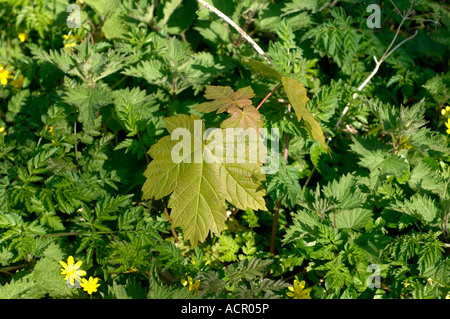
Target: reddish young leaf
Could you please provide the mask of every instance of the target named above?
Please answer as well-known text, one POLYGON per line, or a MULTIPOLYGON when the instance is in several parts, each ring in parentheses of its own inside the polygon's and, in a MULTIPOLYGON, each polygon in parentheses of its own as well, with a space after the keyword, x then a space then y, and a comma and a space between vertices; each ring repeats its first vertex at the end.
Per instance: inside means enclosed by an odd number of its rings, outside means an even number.
POLYGON ((245 130, 249 128, 254 128, 258 133, 260 128, 261 128, 263 124, 263 120, 261 115, 257 109, 252 105, 247 105, 242 109, 234 106, 228 109, 228 113, 230 113, 231 117, 222 122, 221 127, 224 128, 242 128, 245 130))
POLYGON ((228 86, 206 86, 205 97, 214 101, 205 102, 198 105, 193 109, 204 113, 208 113, 216 111, 217 113, 221 113, 226 111, 230 108, 234 106, 243 107, 247 105, 252 105, 252 101, 249 99, 254 96, 254 92, 250 86, 242 88, 235 92, 228 86))

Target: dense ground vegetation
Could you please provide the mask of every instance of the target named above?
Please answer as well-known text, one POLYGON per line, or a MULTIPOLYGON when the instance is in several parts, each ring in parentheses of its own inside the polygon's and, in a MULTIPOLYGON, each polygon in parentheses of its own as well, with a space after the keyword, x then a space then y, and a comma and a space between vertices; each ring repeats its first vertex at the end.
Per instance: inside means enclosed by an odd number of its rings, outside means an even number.
MULTIPOLYGON (((248 0, 240 1, 218 0, 207 1, 242 28, 241 34, 222 17, 195 0, 79 0, 74 3, 64 0, 0 0, 0 298, 386 298, 450 298, 449 222, 450 212, 450 136, 449 7, 444 2, 427 0, 407 1, 248 0), (232 128, 277 129, 279 152, 270 157, 280 165, 273 174, 259 174, 262 164, 172 163, 170 153, 176 142, 169 136, 177 127, 195 131, 194 120, 201 120, 202 128, 232 128), (379 4, 379 26, 374 26, 377 11, 366 10, 372 4, 379 4)), ((193 144, 194 148, 207 149, 213 143, 193 144)))

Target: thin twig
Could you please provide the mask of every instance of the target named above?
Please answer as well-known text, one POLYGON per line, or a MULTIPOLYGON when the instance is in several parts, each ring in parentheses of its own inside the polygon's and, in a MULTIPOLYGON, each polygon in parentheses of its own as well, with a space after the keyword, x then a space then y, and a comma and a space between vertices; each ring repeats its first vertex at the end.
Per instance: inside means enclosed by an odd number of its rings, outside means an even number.
MULTIPOLYGON (((413 35, 407 38, 402 41, 391 50, 391 49, 397 38, 400 30, 403 24, 409 17, 413 12, 414 3, 415 2, 411 1, 411 6, 405 14, 402 14, 398 8, 393 4, 398 14, 402 16, 402 20, 396 32, 394 37, 389 46, 382 56, 379 61, 374 55, 375 64, 375 68, 372 72, 358 88, 357 91, 353 94, 352 99, 356 99, 359 91, 360 93, 363 89, 378 71, 381 64, 394 52, 402 45, 406 42, 414 38, 418 33, 417 29, 413 35)), ((336 129, 339 129, 342 121, 344 117, 349 110, 350 102, 348 102, 343 111, 336 125, 336 129)), ((328 143, 331 139, 330 137, 328 143)))
POLYGON ((399 14, 401 17, 402 15, 402 13, 401 12, 392 0, 390 0, 391 3, 394 7, 398 15, 399 14))
POLYGON ((260 55, 270 64, 270 60, 269 59, 266 55, 265 53, 253 39, 241 28, 232 20, 227 16, 219 10, 213 6, 209 4, 203 0, 196 0, 202 5, 209 10, 215 13, 229 24, 239 33, 241 37, 245 38, 252 46, 257 52, 260 55))
POLYGON ((416 30, 414 34, 411 36, 405 39, 396 46, 395 45, 394 49, 385 56, 384 60, 386 59, 396 50, 402 45, 406 42, 410 40, 415 37, 418 33, 418 30, 416 30))

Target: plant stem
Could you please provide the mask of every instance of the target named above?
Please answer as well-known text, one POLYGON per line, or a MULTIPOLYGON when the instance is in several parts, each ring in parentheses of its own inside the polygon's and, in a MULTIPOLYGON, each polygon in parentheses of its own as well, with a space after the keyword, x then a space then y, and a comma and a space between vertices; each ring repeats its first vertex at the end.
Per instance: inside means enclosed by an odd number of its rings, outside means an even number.
POLYGON ((129 76, 125 75, 120 79, 113 85, 112 85, 110 89, 112 90, 113 89, 126 79, 126 78, 129 76))
MULTIPOLYGON (((145 154, 145 157, 148 165, 150 163, 150 159, 147 153, 148 152, 143 153, 145 154)), ((139 131, 138 134, 137 134, 139 142, 142 143, 142 140, 140 136, 139 131)))
POLYGON ((213 6, 203 0, 197 0, 199 3, 209 10, 215 13, 229 24, 244 38, 248 41, 257 52, 260 55, 270 64, 270 60, 268 58, 265 53, 253 39, 241 28, 232 20, 227 16, 219 10, 213 6))
POLYGON ((74 143, 75 157, 77 166, 79 174, 80 175, 81 175, 81 171, 79 165, 78 159, 77 142, 77 134, 76 123, 77 123, 75 120, 74 125, 74 131, 75 145, 74 143))
POLYGON ((260 103, 257 107, 256 109, 258 110, 269 97, 283 84, 281 82, 279 85, 275 87, 272 91, 267 94, 266 96, 260 103))
MULTIPOLYGON (((276 203, 272 228, 271 238, 270 245, 270 253, 272 257, 274 256, 275 252, 276 240, 276 236, 278 228, 278 223, 279 213, 281 202, 279 198, 276 203)), ((289 142, 290 140, 287 134, 285 134, 285 144, 283 156, 285 163, 287 163, 289 146, 289 142)))
POLYGON ((310 173, 304 185, 304 187, 306 187, 311 179, 313 175, 314 171, 315 173, 316 168, 314 165, 313 168, 310 173))
POLYGON ((174 238, 177 243, 178 241, 178 237, 176 232, 171 221, 167 208, 164 208, 164 213, 168 221, 170 222, 171 226, 171 231, 174 238))
POLYGON ((17 270, 23 267, 25 265, 17 265, 15 266, 11 266, 0 268, 0 273, 10 273, 12 271, 17 270))
POLYGON ((274 214, 274 218, 272 228, 271 238, 270 245, 270 254, 272 258, 275 254, 275 251, 276 237, 279 213, 280 206, 281 204, 281 200, 277 200, 274 214))

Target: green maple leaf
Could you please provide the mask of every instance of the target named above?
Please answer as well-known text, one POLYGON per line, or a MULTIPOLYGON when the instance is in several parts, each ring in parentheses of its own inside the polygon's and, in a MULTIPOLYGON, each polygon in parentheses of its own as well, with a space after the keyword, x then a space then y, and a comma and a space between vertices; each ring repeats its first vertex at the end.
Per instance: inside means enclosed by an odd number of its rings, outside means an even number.
POLYGON ((323 132, 319 124, 312 114, 307 110, 306 105, 309 100, 306 90, 303 85, 296 80, 291 78, 286 77, 282 77, 282 83, 288 98, 296 114, 299 121, 303 119, 305 124, 313 139, 317 141, 321 144, 330 152, 330 150, 325 140, 323 132))
MULTIPOLYGON (((185 239, 190 240, 192 245, 204 241, 209 233, 219 234, 225 226, 226 215, 225 199, 239 209, 266 210, 264 199, 265 192, 260 182, 265 177, 260 173, 261 161, 239 163, 238 157, 243 155, 243 159, 248 159, 252 150, 248 147, 245 154, 235 152, 231 161, 218 153, 219 149, 224 150, 230 147, 226 139, 210 138, 203 139, 205 128, 203 121, 195 116, 180 115, 165 119, 167 129, 171 135, 164 137, 151 147, 148 153, 154 159, 148 166, 144 174, 147 179, 143 186, 143 199, 153 198, 158 199, 170 194, 168 206, 171 210, 170 214, 172 222, 175 227, 182 226, 185 239), (180 141, 172 138, 178 132, 186 133, 180 141)), ((216 129, 210 135, 224 134, 226 130, 216 129)))
POLYGON ((252 101, 249 99, 254 96, 254 92, 250 86, 239 89, 235 92, 228 86, 212 86, 206 85, 205 97, 214 101, 206 102, 202 103, 193 108, 199 112, 208 113, 217 111, 217 113, 221 113, 226 111, 233 106, 237 106, 241 108, 248 105, 252 105, 252 101))
POLYGON ((264 76, 275 79, 279 80, 282 78, 282 74, 270 65, 266 63, 261 62, 257 60, 248 58, 243 58, 243 62, 251 66, 253 70, 254 70, 264 76))

